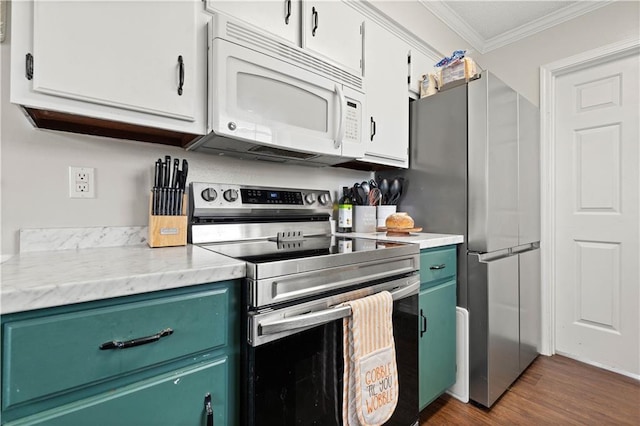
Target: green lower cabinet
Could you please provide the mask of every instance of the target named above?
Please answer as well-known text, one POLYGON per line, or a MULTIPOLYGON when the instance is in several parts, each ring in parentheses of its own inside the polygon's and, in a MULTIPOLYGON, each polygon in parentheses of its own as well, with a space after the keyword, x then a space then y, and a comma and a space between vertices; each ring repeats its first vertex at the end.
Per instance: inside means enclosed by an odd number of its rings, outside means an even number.
POLYGON ((0 316, 2 327, 1 375, 2 389, 2 410, 0 423, 4 426, 35 425, 86 426, 207 425, 206 395, 210 393, 214 424, 234 426, 238 423, 237 397, 239 353, 239 284, 236 280, 111 299, 0 316))
POLYGON ((438 286, 421 291, 419 297, 420 336, 419 343, 419 398, 421 410, 433 401, 456 382, 456 281, 452 280, 438 286))
POLYGON ((455 383, 456 379, 456 249, 454 245, 448 247, 426 250, 421 253, 421 276, 429 280, 422 282, 419 297, 419 406, 421 411, 455 383))
POLYGON ((70 426, 129 426, 152 425, 156 426, 195 425, 206 425, 207 421, 204 403, 205 395, 210 392, 215 424, 220 425, 234 424, 229 421, 227 404, 228 396, 226 358, 194 367, 177 371, 125 387, 121 389, 41 413, 6 424, 11 426, 26 425, 70 426))

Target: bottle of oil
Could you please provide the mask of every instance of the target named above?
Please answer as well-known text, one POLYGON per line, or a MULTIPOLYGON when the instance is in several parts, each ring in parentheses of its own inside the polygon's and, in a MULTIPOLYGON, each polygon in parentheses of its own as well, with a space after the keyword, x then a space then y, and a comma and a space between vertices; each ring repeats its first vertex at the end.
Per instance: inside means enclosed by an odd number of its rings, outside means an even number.
POLYGON ((343 187, 343 196, 339 199, 338 206, 338 232, 345 233, 352 232, 353 220, 353 203, 350 192, 347 187, 343 187))

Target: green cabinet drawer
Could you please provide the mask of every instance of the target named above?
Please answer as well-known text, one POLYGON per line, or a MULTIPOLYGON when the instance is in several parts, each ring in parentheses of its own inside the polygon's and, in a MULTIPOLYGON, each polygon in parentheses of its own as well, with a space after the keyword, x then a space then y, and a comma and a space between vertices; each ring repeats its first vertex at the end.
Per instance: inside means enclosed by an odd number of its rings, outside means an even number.
POLYGON ((205 395, 210 392, 214 416, 214 425, 237 425, 237 419, 228 417, 236 415, 229 411, 227 401, 230 396, 228 392, 230 387, 227 361, 226 357, 192 367, 175 371, 124 387, 111 392, 82 400, 9 423, 5 426, 32 425, 63 426, 131 426, 152 425, 156 426, 195 425, 207 425, 204 404, 205 395))
POLYGON ((192 354, 226 345, 229 340, 227 322, 229 318, 229 288, 217 288, 202 292, 183 294, 151 300, 145 300, 65 313, 49 316, 5 322, 3 328, 2 381, 2 409, 20 404, 82 388, 101 381, 118 377, 192 354), (154 342, 124 349, 100 350, 100 344, 112 341, 124 341, 153 335, 167 328, 171 328, 173 333, 154 342))
POLYGON ((421 250, 420 261, 420 279, 421 283, 428 283, 433 281, 437 281, 455 276, 457 271, 456 253, 457 249, 456 246, 447 246, 430 249, 421 250))
POLYGON ((420 292, 419 301, 420 334, 418 347, 419 353, 419 409, 423 409, 456 382, 456 283, 455 279, 420 292))

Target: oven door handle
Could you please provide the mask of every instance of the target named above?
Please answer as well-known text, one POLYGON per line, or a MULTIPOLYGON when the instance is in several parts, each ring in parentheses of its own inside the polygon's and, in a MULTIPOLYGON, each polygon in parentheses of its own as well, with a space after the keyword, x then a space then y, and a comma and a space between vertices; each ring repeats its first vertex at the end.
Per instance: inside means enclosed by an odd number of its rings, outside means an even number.
MULTIPOLYGON (((292 317, 274 321, 266 322, 259 322, 260 335, 275 334, 319 325, 350 316, 351 314, 351 307, 347 305, 340 305, 335 307, 315 312, 298 315, 292 317)), ((420 286, 420 282, 414 282, 409 285, 390 292, 393 299, 395 301, 418 293, 420 286)))

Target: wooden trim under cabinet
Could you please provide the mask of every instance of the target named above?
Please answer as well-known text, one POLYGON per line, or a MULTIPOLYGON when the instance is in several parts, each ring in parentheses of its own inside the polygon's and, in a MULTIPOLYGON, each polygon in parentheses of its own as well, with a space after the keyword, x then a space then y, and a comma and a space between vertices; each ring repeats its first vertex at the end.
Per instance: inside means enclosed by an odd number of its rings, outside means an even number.
POLYGON ((198 135, 151 127, 107 120, 60 112, 29 108, 25 107, 25 111, 34 125, 38 128, 107 137, 183 147, 202 136, 198 135))

